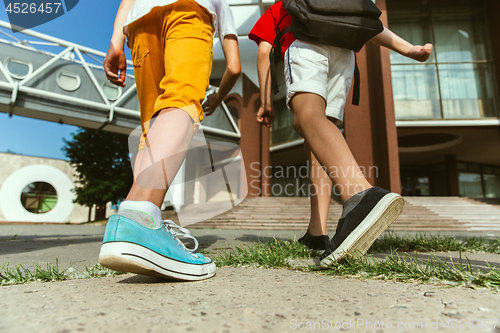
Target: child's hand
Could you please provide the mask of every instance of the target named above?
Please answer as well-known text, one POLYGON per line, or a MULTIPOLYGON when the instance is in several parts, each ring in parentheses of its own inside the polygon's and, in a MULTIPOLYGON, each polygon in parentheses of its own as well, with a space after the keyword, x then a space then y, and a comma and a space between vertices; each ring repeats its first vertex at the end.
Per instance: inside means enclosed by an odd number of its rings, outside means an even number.
POLYGON ((257 113, 257 121, 260 123, 264 123, 267 127, 271 127, 272 124, 274 120, 274 111, 271 107, 267 107, 263 105, 262 104, 257 113))
POLYGON ((115 46, 112 42, 106 56, 104 62, 104 68, 107 79, 112 83, 118 86, 125 87, 125 82, 127 65, 127 61, 124 53, 123 46, 115 46))
POLYGON ((215 109, 221 104, 217 102, 217 92, 213 92, 215 93, 210 94, 203 103, 202 106, 205 116, 209 116, 212 115, 215 110, 215 109))
POLYGON ((429 58, 432 51, 433 45, 429 43, 421 47, 420 45, 413 46, 407 54, 407 57, 411 58, 420 62, 424 62, 429 58))

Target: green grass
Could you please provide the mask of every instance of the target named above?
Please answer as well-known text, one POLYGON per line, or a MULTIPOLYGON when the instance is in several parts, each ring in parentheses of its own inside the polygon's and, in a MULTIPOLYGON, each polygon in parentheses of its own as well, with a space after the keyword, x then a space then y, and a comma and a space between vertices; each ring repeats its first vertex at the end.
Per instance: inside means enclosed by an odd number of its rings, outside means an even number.
POLYGON ((68 277, 67 270, 60 270, 56 259, 56 264, 52 266, 48 262, 46 268, 46 269, 37 264, 30 270, 27 266, 17 265, 13 268, 10 268, 8 263, 3 266, 0 270, 0 281, 1 285, 10 284, 21 284, 29 282, 46 282, 66 280, 68 277))
POLYGON ((295 241, 285 241, 275 239, 275 242, 257 242, 250 245, 243 244, 230 251, 226 251, 221 255, 216 255, 213 259, 218 267, 227 266, 258 265, 264 267, 290 267, 289 260, 292 259, 296 259, 311 258, 311 251, 295 241))
MULTIPOLYGON (((496 267, 489 266, 489 271, 474 269, 466 257, 464 261, 461 253, 459 262, 443 261, 434 256, 424 260, 395 252, 397 250, 403 251, 446 252, 453 251, 460 252, 475 252, 500 253, 500 239, 469 238, 461 241, 449 236, 437 236, 421 234, 414 236, 397 236, 393 234, 386 234, 378 239, 371 248, 369 254, 360 258, 347 258, 326 268, 313 266, 303 267, 292 267, 289 260, 314 258, 319 254, 294 241, 276 240, 269 242, 257 242, 249 245, 243 244, 220 255, 212 255, 207 251, 203 249, 204 254, 210 255, 218 267, 258 266, 268 268, 292 268, 329 275, 351 277, 366 279, 383 279, 401 281, 439 282, 454 285, 465 285, 495 288, 500 290, 500 270, 496 267), (383 260, 376 259, 370 254, 377 252, 390 252, 383 260)), ((37 264, 30 269, 26 266, 18 265, 12 268, 7 264, 0 268, 0 285, 19 284, 31 282, 43 282, 60 281, 77 278, 95 278, 116 276, 124 273, 110 270, 99 265, 91 266, 85 266, 85 271, 81 272, 72 268, 60 270, 57 260, 55 265, 47 264, 46 269, 37 264)))
POLYGON ((500 254, 500 239, 469 238, 462 241, 452 237, 435 235, 419 234, 412 236, 407 235, 403 236, 398 236, 389 232, 378 238, 370 249, 370 253, 398 251, 437 252, 480 252, 500 254))
POLYGON ((48 282, 61 281, 78 278, 93 278, 117 276, 124 273, 107 269, 98 264, 93 266, 85 266, 85 271, 81 272, 70 267, 66 269, 62 270, 59 267, 57 259, 55 265, 47 264, 45 269, 36 263, 33 268, 29 268, 25 265, 17 265, 11 268, 8 263, 0 268, 0 285, 8 285, 21 284, 33 282, 48 282))
POLYGON ((112 277, 124 274, 126 274, 126 273, 115 271, 104 267, 99 264, 97 264, 93 266, 85 266, 85 270, 84 274, 86 275, 86 278, 95 278, 108 277, 112 277))
POLYGON ((384 260, 377 260, 370 255, 357 258, 346 258, 326 268, 318 267, 308 267, 307 270, 316 271, 326 275, 355 277, 365 279, 371 278, 376 279, 393 280, 401 282, 438 282, 450 285, 465 285, 473 287, 487 287, 500 289, 500 270, 495 267, 491 267, 488 263, 489 271, 485 271, 478 269, 474 270, 467 258, 464 261, 461 254, 459 262, 444 261, 434 256, 426 260, 422 260, 408 256, 401 256, 397 253, 393 253, 385 256, 384 260))
MULTIPOLYGON (((371 254, 358 258, 347 258, 326 268, 314 266, 293 268, 329 275, 360 278, 383 279, 405 282, 415 281, 426 282, 439 282, 454 285, 465 285, 500 289, 500 270, 496 267, 491 267, 488 263, 489 270, 485 271, 477 269, 475 271, 466 257, 463 261, 461 252, 459 262, 444 261, 434 256, 428 259, 423 260, 406 255, 399 255, 394 249, 403 249, 407 251, 445 252, 452 251, 486 252, 498 253, 498 240, 489 240, 474 238, 461 241, 445 236, 430 236, 422 235, 400 237, 390 234, 379 239, 370 250, 370 252, 392 252, 382 260, 376 259, 371 254)), ((259 242, 248 245, 243 244, 234 249, 212 257, 218 267, 259 266, 269 268, 292 268, 289 260, 311 258, 317 255, 295 241, 274 240, 276 241, 264 243, 259 242)))

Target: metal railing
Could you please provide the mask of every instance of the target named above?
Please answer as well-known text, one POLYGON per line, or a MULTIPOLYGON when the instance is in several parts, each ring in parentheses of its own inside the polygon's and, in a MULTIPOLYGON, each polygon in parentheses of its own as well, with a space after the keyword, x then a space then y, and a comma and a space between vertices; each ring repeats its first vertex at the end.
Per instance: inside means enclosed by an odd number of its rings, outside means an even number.
MULTIPOLYGON (((10 102, 13 110, 20 92, 34 96, 66 102, 100 111, 107 112, 107 123, 111 123, 117 114, 135 118, 140 121, 140 111, 126 108, 122 104, 128 100, 132 95, 137 93, 136 85, 135 83, 129 88, 115 101, 111 101, 107 98, 92 69, 103 70, 103 63, 106 53, 27 29, 21 31, 23 37, 30 36, 39 40, 17 38, 0 29, 1 34, 9 38, 11 40, 0 39, 0 43, 10 44, 53 57, 50 60, 19 81, 13 79, 5 65, 0 60, 0 71, 7 81, 0 81, 0 89, 8 90, 11 94, 10 102), (41 77, 43 73, 61 59, 70 61, 83 67, 103 102, 96 102, 31 87, 26 84, 41 77), (34 46, 46 46, 63 48, 61 52, 55 53, 42 50, 34 46), (93 60, 96 64, 86 61, 85 56, 93 60)), ((222 103, 221 108, 228 118, 234 132, 207 126, 203 126, 204 132, 238 139, 242 136, 238 127, 225 103, 222 103)), ((11 24, 0 20, 0 27, 11 30, 11 24)), ((128 59, 129 73, 133 71, 133 63, 128 59)), ((218 89, 211 86, 206 93, 210 93, 218 89)), ((128 78, 134 79, 133 75, 127 74, 128 78)))

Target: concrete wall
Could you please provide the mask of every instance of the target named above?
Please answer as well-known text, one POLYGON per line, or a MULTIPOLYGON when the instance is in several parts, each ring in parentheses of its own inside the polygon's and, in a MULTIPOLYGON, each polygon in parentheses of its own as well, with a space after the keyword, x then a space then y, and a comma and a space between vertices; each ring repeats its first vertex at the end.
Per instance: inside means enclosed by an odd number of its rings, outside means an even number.
POLYGON ((88 218, 88 208, 77 204, 73 204, 74 193, 67 189, 74 188, 76 179, 74 175, 75 171, 67 161, 54 159, 20 155, 5 153, 0 153, 0 200, 4 201, 0 203, 0 221, 31 222, 57 222, 64 223, 69 222, 73 223, 86 222, 88 218), (44 214, 29 214, 34 215, 31 220, 29 215, 23 214, 15 215, 11 209, 10 199, 17 206, 20 202, 20 193, 18 193, 18 188, 23 188, 34 181, 45 181, 51 183, 56 189, 58 193, 58 203, 54 209, 44 214), (38 172, 24 173, 20 170, 28 171, 29 170, 45 170, 43 167, 54 168, 63 173, 61 174, 52 169, 53 173, 56 178, 55 183, 67 182, 68 186, 56 186, 50 181, 46 181, 44 174, 40 179, 36 179, 38 172), (52 218, 49 214, 57 208, 62 211, 52 218), (49 216, 50 221, 41 221, 43 215, 49 216), (64 207, 57 207, 60 200, 64 207), (16 190, 10 191, 11 187, 16 190), (66 181, 64 175, 68 178, 66 181))

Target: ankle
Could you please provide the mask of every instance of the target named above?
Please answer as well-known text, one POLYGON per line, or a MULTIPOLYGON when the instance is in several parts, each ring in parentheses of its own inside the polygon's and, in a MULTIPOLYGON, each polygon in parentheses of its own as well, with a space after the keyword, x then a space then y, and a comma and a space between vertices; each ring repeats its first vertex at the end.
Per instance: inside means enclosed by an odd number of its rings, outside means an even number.
POLYGON ((343 204, 344 203, 351 198, 373 187, 374 186, 372 186, 368 184, 367 186, 361 185, 357 185, 351 190, 346 192, 344 196, 341 196, 341 200, 343 204))
POLYGON ((327 231, 320 228, 313 228, 309 227, 307 230, 307 231, 311 236, 315 236, 314 237, 327 235, 327 231))
POLYGON ((117 214, 128 218, 138 223, 147 227, 155 228, 159 228, 162 222, 161 217, 161 210, 154 204, 148 201, 135 201, 127 200, 120 204, 117 214))

